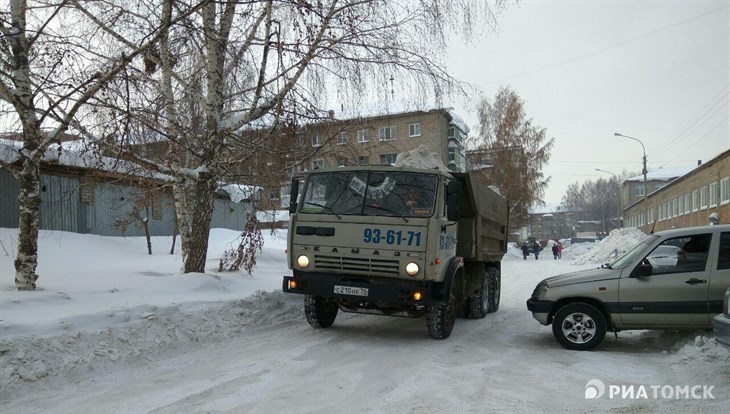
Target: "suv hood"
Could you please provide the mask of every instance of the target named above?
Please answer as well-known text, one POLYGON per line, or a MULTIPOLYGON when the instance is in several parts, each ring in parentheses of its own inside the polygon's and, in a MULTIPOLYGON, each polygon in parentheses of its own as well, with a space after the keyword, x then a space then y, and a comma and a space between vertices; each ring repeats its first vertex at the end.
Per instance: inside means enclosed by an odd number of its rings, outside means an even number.
POLYGON ((541 283, 545 283, 550 287, 556 287, 565 285, 583 283, 604 280, 610 280, 619 278, 621 274, 621 269, 597 268, 563 274, 544 279, 541 283))

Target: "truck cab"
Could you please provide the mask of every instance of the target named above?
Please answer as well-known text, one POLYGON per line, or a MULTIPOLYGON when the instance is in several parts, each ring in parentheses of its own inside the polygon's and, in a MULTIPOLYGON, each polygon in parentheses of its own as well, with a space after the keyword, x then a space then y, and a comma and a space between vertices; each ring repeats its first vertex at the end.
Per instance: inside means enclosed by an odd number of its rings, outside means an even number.
POLYGON ((313 327, 324 328, 332 325, 339 310, 354 312, 413 317, 428 316, 431 336, 438 338, 448 337, 453 326, 458 306, 464 307, 465 292, 464 251, 469 256, 477 239, 468 227, 469 221, 469 186, 452 173, 408 167, 373 166, 318 170, 307 175, 300 195, 298 181, 293 181, 288 240, 288 265, 293 274, 283 279, 283 292, 304 294, 306 319, 313 327))

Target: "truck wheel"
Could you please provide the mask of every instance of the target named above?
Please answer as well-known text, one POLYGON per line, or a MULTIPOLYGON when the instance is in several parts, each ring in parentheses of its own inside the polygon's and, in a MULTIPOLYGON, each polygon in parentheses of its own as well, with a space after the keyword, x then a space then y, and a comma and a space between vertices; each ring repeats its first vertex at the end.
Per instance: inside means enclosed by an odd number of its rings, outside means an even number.
POLYGON ((317 296, 305 295, 304 308, 306 319, 311 326, 315 328, 326 328, 331 326, 335 320, 339 309, 338 305, 334 300, 317 296))
POLYGON ((445 339, 449 337, 453 329, 456 318, 456 298, 452 290, 449 296, 448 303, 429 306, 427 313, 427 326, 429 335, 435 339, 445 339))
POLYGON ((473 319, 480 319, 485 317, 487 313, 495 312, 498 309, 500 300, 501 280, 499 270, 493 266, 482 271, 478 277, 481 279, 481 287, 478 293, 468 299, 469 313, 469 317, 473 319))
POLYGON ((499 270, 495 267, 487 267, 488 283, 489 286, 487 298, 488 306, 487 312, 492 313, 497 311, 499 307, 501 294, 501 275, 499 270))
POLYGON ((488 312, 488 300, 490 288, 489 278, 486 269, 482 269, 477 277, 480 279, 480 288, 477 294, 467 299, 468 307, 468 317, 474 319, 480 319, 485 317, 488 312))
POLYGON ((596 307, 585 303, 576 302, 565 305, 558 310, 553 319, 552 328, 554 335, 559 342, 565 347, 572 350, 589 350, 594 348, 601 343, 605 336, 607 324, 603 315, 596 307))

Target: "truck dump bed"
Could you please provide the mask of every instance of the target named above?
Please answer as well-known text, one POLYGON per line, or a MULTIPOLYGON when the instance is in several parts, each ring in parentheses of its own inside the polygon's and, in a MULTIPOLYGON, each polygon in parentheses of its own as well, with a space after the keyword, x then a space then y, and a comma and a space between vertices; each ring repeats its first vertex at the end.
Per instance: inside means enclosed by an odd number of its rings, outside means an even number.
POLYGON ((477 172, 452 173, 452 175, 460 181, 462 189, 460 194, 460 216, 458 224, 458 241, 456 254, 468 261, 500 261, 507 250, 509 209, 504 197, 481 181, 477 172))

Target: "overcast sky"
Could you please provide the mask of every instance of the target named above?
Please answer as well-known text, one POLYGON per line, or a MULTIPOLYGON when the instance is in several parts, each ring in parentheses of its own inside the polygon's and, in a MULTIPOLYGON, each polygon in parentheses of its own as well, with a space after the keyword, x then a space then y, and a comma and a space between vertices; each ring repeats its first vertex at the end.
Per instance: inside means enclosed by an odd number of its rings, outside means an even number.
MULTIPOLYGON (((457 78, 480 87, 486 97, 493 98, 500 86, 509 86, 526 101, 526 112, 536 125, 546 128, 548 136, 556 139, 550 164, 543 172, 552 179, 544 201, 557 206, 570 183, 609 178, 610 174, 594 171, 598 168, 619 174, 624 170, 641 173, 642 148, 638 142, 613 136, 616 131, 640 139, 646 148, 649 169, 696 165, 698 160, 707 161, 730 147, 730 0, 717 1, 525 1, 509 7, 500 15, 498 33, 485 34, 470 44, 454 40, 448 58, 449 69, 457 78)), ((476 134, 476 111, 467 104, 454 103, 454 107, 476 134)))

